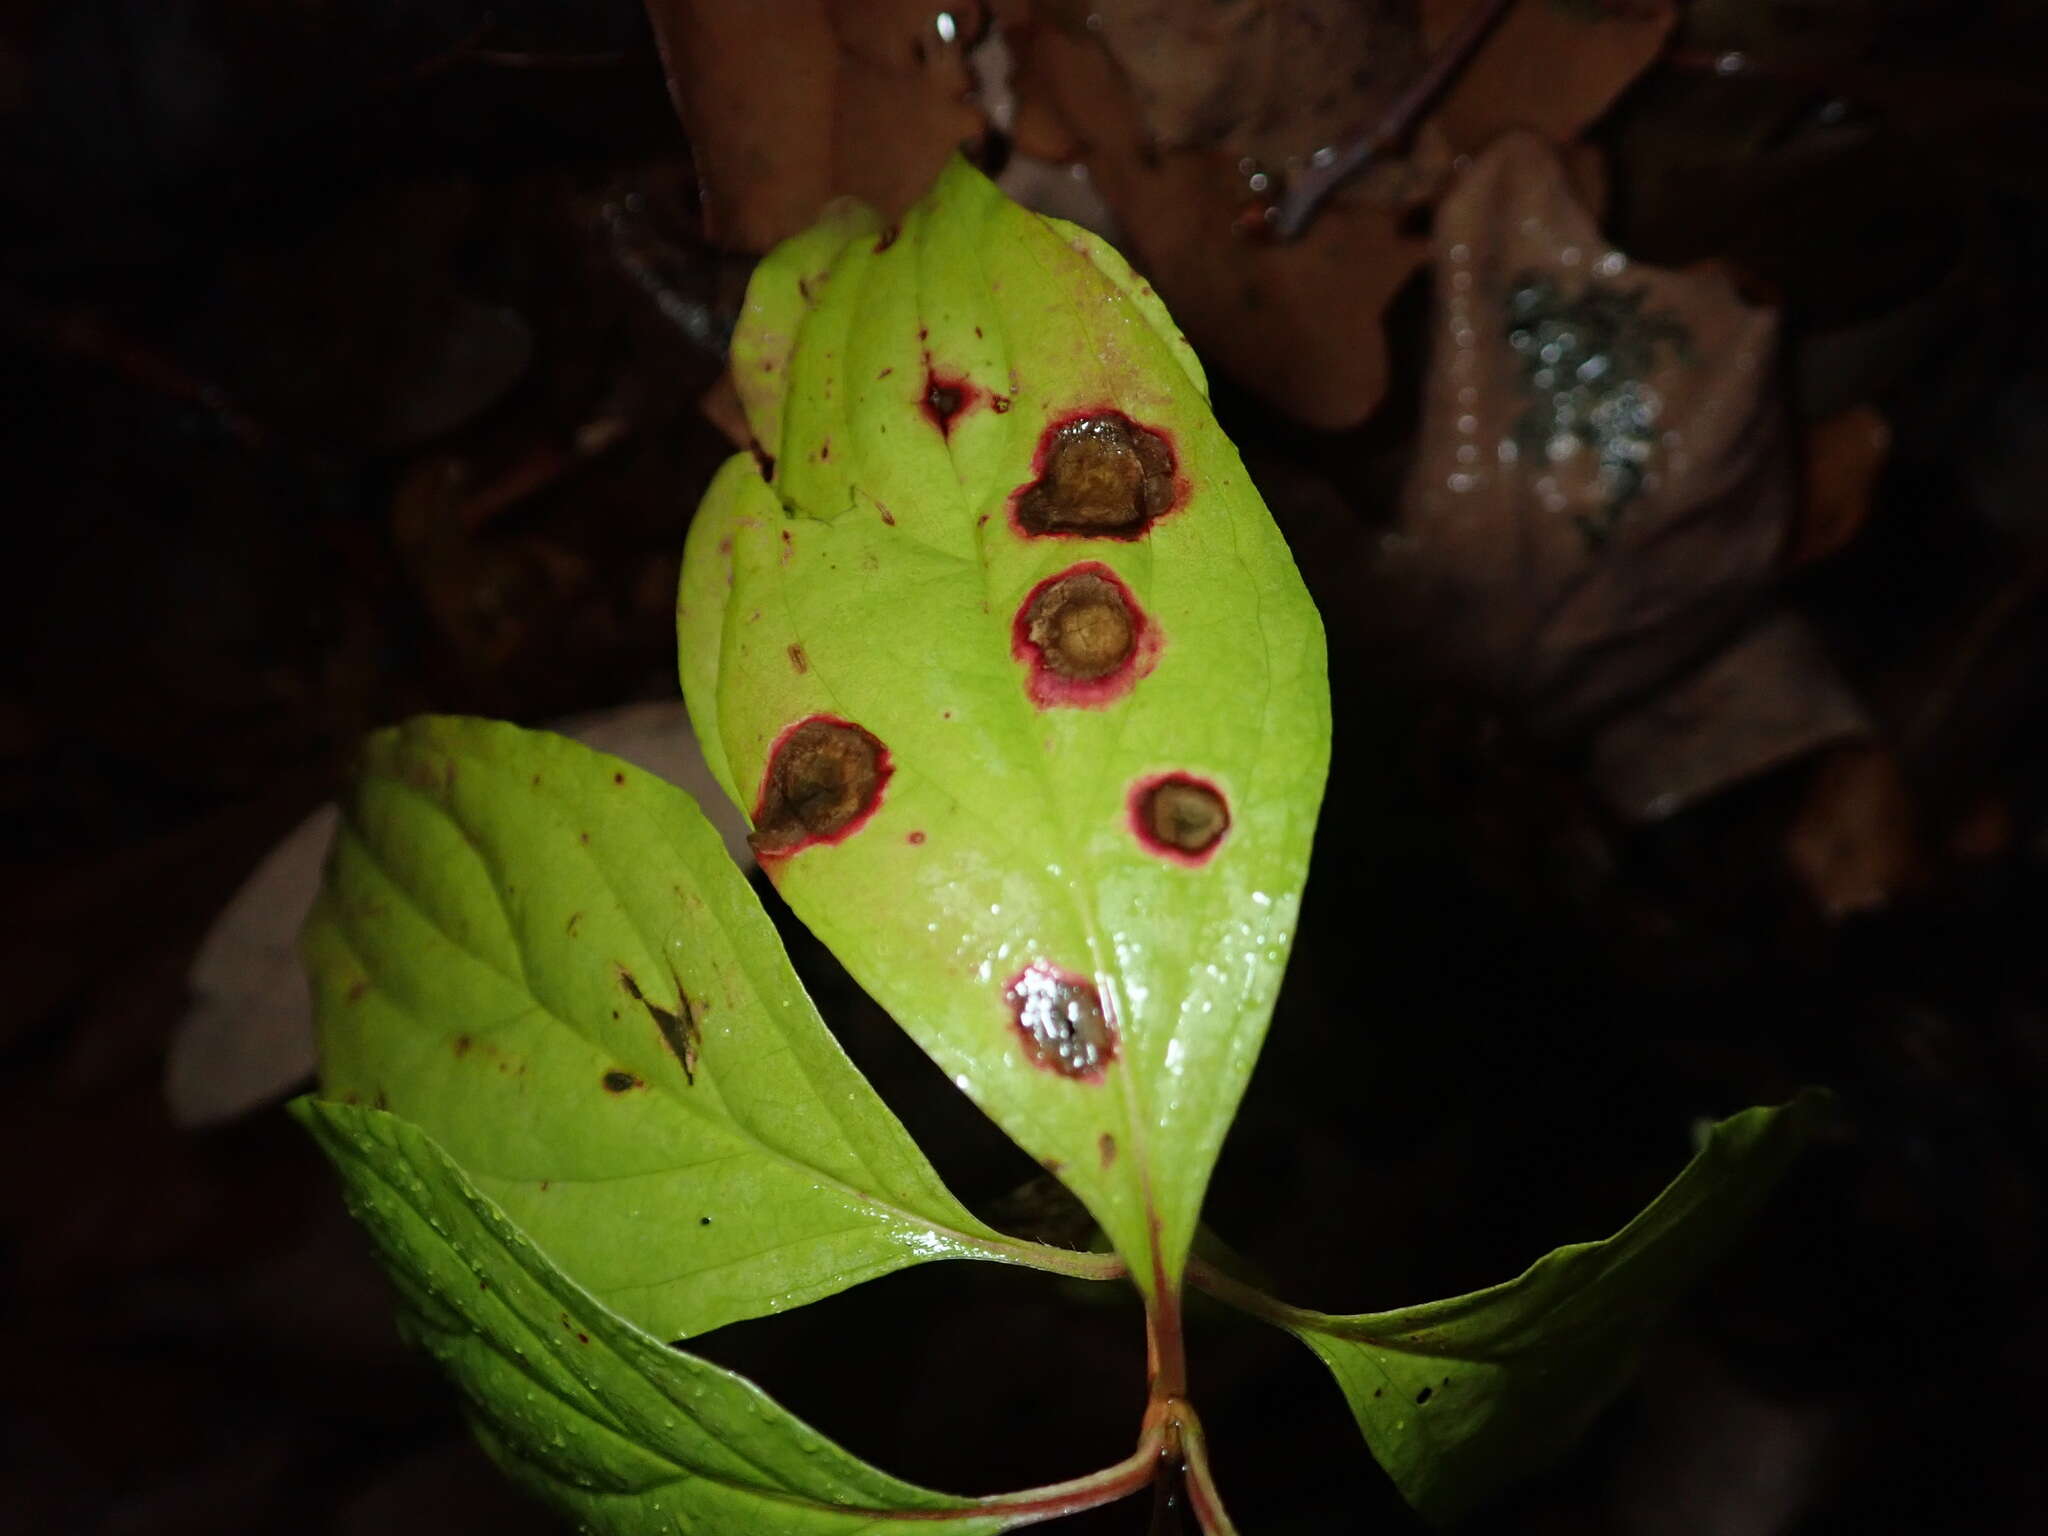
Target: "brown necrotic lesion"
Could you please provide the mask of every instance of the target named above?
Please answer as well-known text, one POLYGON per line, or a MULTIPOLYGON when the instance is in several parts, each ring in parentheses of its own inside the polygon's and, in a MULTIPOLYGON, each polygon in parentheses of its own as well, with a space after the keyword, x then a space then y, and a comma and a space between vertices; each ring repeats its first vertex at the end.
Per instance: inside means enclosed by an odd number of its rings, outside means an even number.
POLYGON ((1090 1080, 1098 1078, 1116 1056, 1118 1034, 1094 983, 1040 960, 1013 979, 1005 990, 1014 1023, 1034 1064, 1070 1078, 1090 1080))
POLYGON ((1044 589, 1033 602, 1025 620, 1028 639, 1039 651, 1045 666, 1064 678, 1092 681, 1112 674, 1128 660, 1136 642, 1136 625, 1128 604, 1115 583, 1089 571, 1067 575, 1044 589))
POLYGON ((1025 533, 1134 537, 1173 507, 1176 489, 1174 456, 1165 436, 1134 423, 1117 411, 1081 415, 1050 430, 1042 458, 1043 468, 1039 478, 1020 493, 1016 506, 1017 522, 1025 533))
POLYGON ((876 804, 889 770, 886 751, 873 735, 853 724, 820 716, 803 721, 779 741, 768 765, 750 843, 759 855, 788 854, 810 843, 830 839, 857 824, 876 804))
POLYGON ((1205 855, 1217 845, 1230 825, 1229 809, 1221 793, 1212 785, 1190 777, 1170 774, 1144 789, 1136 806, 1140 832, 1155 846, 1194 858, 1205 855))

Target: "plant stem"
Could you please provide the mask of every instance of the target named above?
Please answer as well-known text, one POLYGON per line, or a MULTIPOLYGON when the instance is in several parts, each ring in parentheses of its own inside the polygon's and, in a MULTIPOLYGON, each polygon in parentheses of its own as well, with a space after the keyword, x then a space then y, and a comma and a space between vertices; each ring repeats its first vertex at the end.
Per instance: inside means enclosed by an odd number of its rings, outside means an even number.
POLYGON ((1403 142, 1487 37, 1513 0, 1473 0, 1456 29, 1408 87, 1388 108, 1376 125, 1348 142, 1329 159, 1292 174, 1273 218, 1273 230, 1280 240, 1291 240, 1300 236, 1328 196, 1379 156, 1403 142))
POLYGON ((1178 1288, 1167 1289, 1162 1279, 1156 1296, 1147 1296, 1146 1309, 1150 1396, 1154 1402, 1168 1402, 1182 1398, 1188 1389, 1182 1326, 1181 1300, 1178 1288))
POLYGON ((1287 1304, 1244 1282, 1235 1279, 1201 1260, 1191 1257, 1188 1263, 1187 1278, 1197 1289, 1247 1313, 1284 1328, 1304 1327, 1326 1329, 1330 1321, 1327 1315, 1287 1304))
POLYGON ((1014 1264, 1070 1278, 1105 1281, 1127 1278, 1130 1271, 1121 1256, 1114 1253, 1081 1252, 1032 1242, 991 1242, 968 1239, 995 1261, 1014 1264))
MULTIPOLYGON (((1133 1454, 1120 1463, 1076 1480, 977 1500, 978 1512, 1002 1516, 1010 1526, 1027 1525, 1066 1516, 1123 1499, 1154 1483, 1165 1463, 1167 1420, 1149 1415, 1147 1426, 1133 1454)), ((911 1518, 959 1519, 960 1510, 921 1512, 911 1518)))
POLYGON ((1185 1483, 1194 1512, 1205 1536, 1237 1536, 1236 1530, 1223 1505, 1207 1457, 1205 1439, 1199 1419, 1189 1404, 1181 1402, 1175 1405, 1185 1483))

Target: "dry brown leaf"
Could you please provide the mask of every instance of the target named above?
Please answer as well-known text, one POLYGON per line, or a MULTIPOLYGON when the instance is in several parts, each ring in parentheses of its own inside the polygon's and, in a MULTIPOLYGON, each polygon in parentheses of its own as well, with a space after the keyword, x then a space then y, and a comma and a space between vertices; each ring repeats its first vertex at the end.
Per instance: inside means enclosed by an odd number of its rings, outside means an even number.
POLYGON ((747 448, 753 441, 745 416, 744 408, 732 378, 731 370, 723 370, 713 383, 699 398, 699 411, 737 449, 747 448))
MULTIPOLYGON (((1123 229, 1125 250, 1154 283, 1206 358, 1302 422, 1331 430, 1353 426, 1378 406, 1387 382, 1380 313, 1427 256, 1427 244, 1413 224, 1416 207, 1439 195, 1455 153, 1478 151, 1502 125, 1528 121, 1562 138, 1586 126, 1654 57, 1672 21, 1670 0, 1646 0, 1608 14, 1558 10, 1546 0, 1527 0, 1512 8, 1414 138, 1409 156, 1388 158, 1327 206, 1300 242, 1276 247, 1244 236, 1251 192, 1237 162, 1251 144, 1266 158, 1311 154, 1334 124, 1370 124, 1407 79, 1380 72, 1379 58, 1422 60, 1398 41, 1400 7, 1373 7, 1338 51, 1303 42, 1321 8, 1231 5, 1228 14, 1241 21, 1268 10, 1288 17, 1259 23, 1288 45, 1260 49, 1255 81, 1228 79, 1240 61, 1227 48, 1179 49, 1183 77, 1168 90, 1158 81, 1168 66, 1154 56, 1161 37, 1188 38, 1215 7, 1201 0, 1087 9, 1105 18, 1102 27, 1081 34, 1041 25, 1020 41, 1019 102, 1049 102, 1081 142, 1090 168, 1123 229), (1350 64, 1353 103, 1322 102, 1336 60, 1350 64), (1173 149, 1203 124, 1223 137, 1222 148, 1173 149), (1187 103, 1228 103, 1206 117, 1187 103), (1284 111, 1295 100, 1314 110, 1284 111)), ((1425 0, 1420 12, 1425 40, 1434 43, 1462 11, 1449 0, 1425 0)))
POLYGON ((1652 821, 1669 817, 1727 787, 1820 749, 1869 734, 1869 719, 1802 618, 1780 611, 1746 632, 1694 669, 1602 728, 1593 740, 1589 763, 1594 783, 1618 813, 1633 820, 1652 821))
POLYGON ((1823 759, 1817 767, 1787 838, 1786 858, 1820 912, 1835 920, 1887 906, 1912 880, 1920 862, 1911 800, 1896 756, 1886 747, 1874 744, 1841 749, 1823 759))
POLYGON ((909 0, 647 0, 673 97, 698 163, 707 237, 722 245, 758 252, 810 225, 831 197, 854 195, 888 212, 900 211, 924 191, 950 153, 981 134, 983 122, 968 100, 970 84, 960 44, 972 39, 984 23, 974 3, 952 6, 955 38, 947 42, 934 27, 939 8, 909 0))
MULTIPOLYGON (((1522 0, 1507 11, 1499 25, 1446 93, 1433 116, 1457 149, 1472 154, 1509 129, 1528 128, 1560 143, 1575 137, 1598 118, 1659 54, 1672 30, 1677 12, 1670 0, 1586 0, 1568 5, 1553 0, 1522 0)), ((1475 0, 1421 0, 1421 30, 1425 49, 1432 52, 1446 40, 1475 0)))
POLYGON ((1428 242, 1403 233, 1398 212, 1339 204, 1328 211, 1307 240, 1283 247, 1246 239, 1233 228, 1245 197, 1235 171, 1207 152, 1154 153, 1145 147, 1143 123, 1110 57, 1093 44, 1043 30, 1030 43, 1030 72, 1019 91, 1052 100, 1088 148, 1086 162, 1125 232, 1125 250, 1160 292, 1210 365, 1223 369, 1303 422, 1332 429, 1353 425, 1371 410, 1384 392, 1386 364, 1379 314, 1425 256, 1428 242))
POLYGON ((1851 541, 1868 516, 1873 492, 1890 454, 1891 432, 1885 417, 1872 406, 1858 406, 1807 426, 1805 433, 1801 511, 1785 556, 1788 567, 1806 565, 1837 553, 1851 541))
POLYGON ((1978 800, 1951 826, 1944 848, 1951 858, 1966 863, 1983 863, 2001 858, 2012 848, 2016 832, 2016 820, 2010 800, 2002 793, 1990 793, 1978 800))
POLYGON ((1478 157, 1438 210, 1436 331, 1416 460, 1380 574, 1444 671, 1513 700, 1540 729, 1567 729, 1631 701, 1707 655, 1754 615, 1773 572, 1793 503, 1784 436, 1771 385, 1776 316, 1745 305, 1720 274, 1641 267, 1610 247, 1572 193, 1561 159, 1536 136, 1515 132, 1478 157))
POLYGON ((1274 169, 1370 126, 1421 67, 1415 0, 1211 0, 1086 0, 1085 11, 1085 26, 1120 65, 1151 142, 1161 148, 1221 148, 1274 169))

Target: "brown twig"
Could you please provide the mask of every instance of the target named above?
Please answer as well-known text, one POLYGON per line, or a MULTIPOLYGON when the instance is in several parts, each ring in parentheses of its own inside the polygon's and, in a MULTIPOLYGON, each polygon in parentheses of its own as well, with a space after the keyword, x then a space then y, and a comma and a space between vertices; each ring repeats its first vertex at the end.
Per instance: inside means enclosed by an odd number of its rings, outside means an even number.
POLYGON ((218 385, 194 374, 169 357, 115 327, 102 314, 84 307, 45 309, 23 291, 0 286, 0 330, 10 331, 54 356, 86 363, 109 373, 138 388, 204 411, 224 434, 251 448, 266 446, 271 436, 255 419, 238 407, 218 385))
POLYGON ((1405 91, 1387 109, 1377 124, 1335 149, 1318 150, 1305 169, 1291 174, 1270 223, 1273 233, 1282 241, 1298 238, 1330 195, 1387 151, 1406 142, 1425 115, 1489 35, 1514 0, 1475 0, 1458 24, 1458 28, 1405 91))

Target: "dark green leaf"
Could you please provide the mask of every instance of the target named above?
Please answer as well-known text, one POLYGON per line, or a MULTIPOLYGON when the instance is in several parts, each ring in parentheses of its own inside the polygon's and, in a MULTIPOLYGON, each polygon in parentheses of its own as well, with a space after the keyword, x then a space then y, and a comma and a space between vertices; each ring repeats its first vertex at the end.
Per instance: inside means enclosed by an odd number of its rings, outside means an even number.
POLYGON ((1447 1520, 1568 1448, 1601 1407, 1625 1385, 1641 1347, 1682 1292, 1728 1247, 1801 1147, 1827 1096, 1810 1092, 1781 1107, 1749 1109, 1715 1126, 1695 1158, 1653 1203, 1612 1238, 1555 1249, 1512 1281, 1472 1294, 1388 1312, 1338 1316, 1285 1309, 1281 1320, 1329 1365, 1375 1455, 1418 1511, 1447 1520))
POLYGON ((1021 1521, 1022 1512, 917 1488, 872 1468, 806 1427, 743 1378, 669 1347, 621 1317, 563 1274, 418 1128, 387 1114, 303 1097, 291 1107, 340 1169, 351 1210, 368 1229, 403 1297, 405 1328, 458 1385, 479 1438, 507 1472, 592 1533, 789 1533, 793 1536, 847 1536, 905 1526, 957 1536, 984 1536, 1021 1521))

